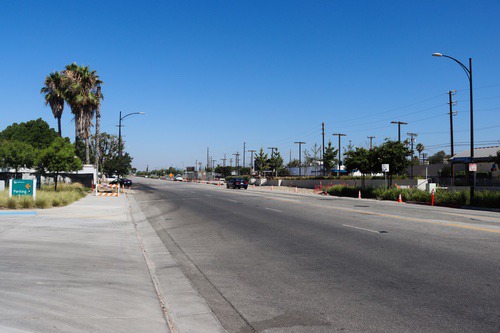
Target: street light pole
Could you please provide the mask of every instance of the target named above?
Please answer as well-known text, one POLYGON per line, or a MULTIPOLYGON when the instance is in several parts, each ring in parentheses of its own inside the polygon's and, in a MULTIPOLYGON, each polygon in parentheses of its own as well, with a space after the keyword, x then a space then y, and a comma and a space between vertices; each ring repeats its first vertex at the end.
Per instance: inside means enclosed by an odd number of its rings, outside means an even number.
MULTIPOLYGON (((469 165, 474 163, 474 140, 473 119, 473 83, 472 62, 472 58, 469 58, 469 69, 462 63, 456 59, 450 56, 439 53, 433 53, 432 56, 449 58, 457 63, 465 72, 468 78, 469 82, 470 104, 470 158, 469 165)), ((476 171, 471 171, 473 174, 473 181, 470 187, 470 201, 472 205, 474 199, 474 195, 476 179, 476 171)))
POLYGON ((346 134, 336 133, 333 134, 333 136, 338 136, 338 158, 339 156, 338 165, 338 178, 340 178, 340 174, 341 158, 341 136, 346 136, 346 134))
POLYGON ((407 122, 397 121, 392 121, 391 124, 397 124, 398 126, 398 142, 401 142, 401 125, 405 125, 409 124, 407 122))
POLYGON ((144 112, 135 112, 127 114, 126 115, 122 117, 122 113, 120 110, 119 117, 119 126, 118 124, 119 130, 119 156, 121 159, 122 155, 122 137, 121 133, 122 123, 123 119, 124 119, 129 116, 139 114, 137 115, 142 115, 146 113, 144 112))

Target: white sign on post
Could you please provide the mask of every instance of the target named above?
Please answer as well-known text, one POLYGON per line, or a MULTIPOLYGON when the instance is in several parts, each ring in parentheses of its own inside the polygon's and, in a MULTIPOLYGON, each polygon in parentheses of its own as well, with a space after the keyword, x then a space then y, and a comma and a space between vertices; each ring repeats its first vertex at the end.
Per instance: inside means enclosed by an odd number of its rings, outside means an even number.
POLYGON ((469 172, 477 172, 477 163, 470 163, 469 166, 469 172))
POLYGON ((388 186, 386 176, 389 171, 389 164, 382 164, 382 171, 384 174, 384 179, 386 188, 388 188, 388 186))

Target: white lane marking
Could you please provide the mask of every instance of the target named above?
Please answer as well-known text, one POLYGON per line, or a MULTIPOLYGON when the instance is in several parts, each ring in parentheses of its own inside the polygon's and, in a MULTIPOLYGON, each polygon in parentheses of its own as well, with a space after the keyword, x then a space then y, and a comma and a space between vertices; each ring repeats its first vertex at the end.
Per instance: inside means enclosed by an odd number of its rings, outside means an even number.
POLYGON ((266 210, 269 210, 277 212, 283 213, 283 211, 275 209, 265 207, 266 210))
POLYGON ((356 229, 375 233, 379 233, 381 232, 369 229, 359 227, 348 225, 343 224, 343 226, 356 229))
POLYGON ((226 199, 229 201, 235 203, 240 203, 238 201, 230 199, 226 199))

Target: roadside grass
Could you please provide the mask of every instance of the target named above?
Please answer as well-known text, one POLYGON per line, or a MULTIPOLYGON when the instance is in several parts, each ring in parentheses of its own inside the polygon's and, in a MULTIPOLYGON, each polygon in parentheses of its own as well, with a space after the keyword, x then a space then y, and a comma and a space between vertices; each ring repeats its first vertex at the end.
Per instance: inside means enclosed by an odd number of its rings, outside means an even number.
POLYGON ((54 186, 43 185, 40 190, 37 191, 36 200, 31 197, 26 196, 9 198, 9 193, 7 189, 0 192, 0 209, 29 209, 36 208, 45 209, 53 207, 60 207, 68 205, 86 196, 90 191, 77 182, 73 184, 58 184, 58 190, 54 191, 54 186))
MULTIPOLYGON (((335 196, 358 197, 359 191, 361 191, 362 198, 373 198, 381 200, 386 200, 397 201, 400 195, 403 202, 431 203, 432 197, 430 193, 417 189, 412 189, 392 188, 388 189, 380 188, 361 188, 336 185, 326 189, 327 194, 335 196)), ((500 208, 500 191, 475 191, 475 197, 474 202, 471 206, 470 200, 470 193, 468 190, 458 191, 451 191, 436 189, 434 200, 436 205, 454 207, 470 206, 489 208, 500 208)))

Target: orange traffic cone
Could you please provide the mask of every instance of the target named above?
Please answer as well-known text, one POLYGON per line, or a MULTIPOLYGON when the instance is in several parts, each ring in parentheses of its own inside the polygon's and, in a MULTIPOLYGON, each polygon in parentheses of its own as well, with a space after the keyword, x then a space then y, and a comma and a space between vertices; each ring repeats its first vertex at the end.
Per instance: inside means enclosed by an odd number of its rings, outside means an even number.
POLYGON ((299 188, 295 187, 294 193, 298 193, 298 189, 299 188))
POLYGON ((398 201, 400 204, 402 202, 402 198, 401 194, 399 194, 398 201))
POLYGON ((363 198, 361 196, 361 191, 359 191, 358 194, 358 199, 359 199, 363 198))

